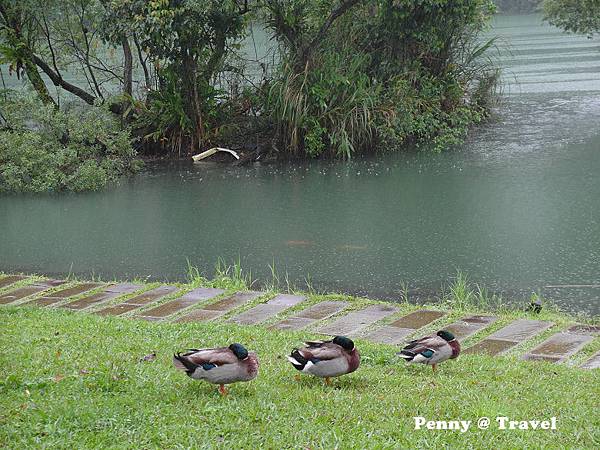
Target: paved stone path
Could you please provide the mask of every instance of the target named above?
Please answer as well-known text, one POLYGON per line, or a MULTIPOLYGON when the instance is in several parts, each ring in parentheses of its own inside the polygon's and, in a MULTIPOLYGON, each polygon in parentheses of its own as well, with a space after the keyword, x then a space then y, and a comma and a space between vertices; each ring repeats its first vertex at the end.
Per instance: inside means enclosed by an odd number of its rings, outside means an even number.
POLYGON ((178 287, 165 285, 153 289, 126 300, 121 303, 107 307, 96 312, 97 314, 107 316, 111 315, 116 316, 141 308, 141 307, 157 301, 177 291, 178 287))
POLYGON ((523 356, 524 360, 544 360, 559 363, 563 362, 583 348, 587 344, 593 340, 595 335, 599 334, 599 327, 573 326, 563 332, 553 335, 523 356))
POLYGON ((262 295, 262 292, 248 291, 250 292, 240 292, 236 293, 231 296, 214 303, 204 306, 200 309, 193 310, 192 312, 177 319, 176 322, 188 322, 212 320, 222 316, 228 312, 246 303, 254 300, 262 295))
POLYGON ((118 283, 120 284, 111 285, 99 292, 60 306, 62 308, 74 310, 83 310, 100 304, 124 295, 132 293, 145 287, 142 285, 130 283, 118 283))
POLYGON ((212 298, 216 297, 224 293, 225 291, 221 289, 209 288, 197 288, 176 299, 146 311, 141 312, 138 316, 144 319, 152 321, 161 320, 191 306, 212 298))
MULTIPOLYGON (((377 342, 398 345, 436 321, 442 322, 435 329, 446 329, 452 332, 461 340, 472 336, 496 322, 499 317, 484 315, 473 315, 465 317, 444 326, 447 312, 432 310, 420 310, 409 313, 384 326, 376 323, 398 312, 398 308, 391 304, 374 304, 357 311, 343 312, 349 305, 346 301, 322 301, 290 315, 273 324, 269 328, 281 330, 297 330, 313 327, 317 333, 358 337, 377 342), (333 322, 323 324, 319 322, 333 317, 333 322)), ((64 280, 51 280, 39 281, 9 290, 11 285, 28 278, 24 276, 6 276, 0 279, 0 288, 9 288, 0 297, 0 304, 8 305, 23 300, 19 305, 36 305, 50 308, 61 302, 66 302, 58 306, 73 310, 89 309, 125 295, 132 294, 145 286, 131 283, 121 283, 107 286, 102 283, 81 283, 44 295, 44 291, 64 284, 64 280), (80 296, 101 287, 100 291, 69 302, 70 297, 80 296)), ((213 320, 256 300, 265 293, 252 291, 235 293, 211 303, 210 300, 224 294, 225 290, 209 288, 197 288, 167 302, 140 312, 133 317, 148 320, 171 320, 172 316, 176 322, 189 322, 213 320)), ((589 343, 600 336, 600 326, 576 324, 560 332, 554 334, 521 357, 526 360, 540 360, 558 363, 564 363, 589 343)), ((499 355, 551 328, 555 324, 547 321, 518 318, 465 350, 463 354, 480 353, 499 355)), ((307 300, 303 296, 280 294, 230 318, 230 322, 241 324, 260 324, 307 300)), ((169 296, 177 297, 179 288, 174 286, 162 285, 96 311, 100 315, 119 315, 149 306, 169 296)), ((579 366, 585 369, 600 369, 600 351, 579 366)))
POLYGON ((378 304, 369 306, 359 311, 353 311, 337 320, 318 329, 320 333, 331 335, 344 335, 351 336, 355 335, 366 328, 370 325, 398 311, 395 306, 378 304))
POLYGON ((12 291, 10 291, 0 296, 0 304, 9 304, 49 289, 60 285, 67 282, 63 280, 44 280, 46 281, 41 281, 28 285, 22 287, 12 291))
POLYGON ((599 351, 589 359, 581 365, 581 368, 588 369, 600 369, 600 351, 599 351))
POLYGON ((49 306, 55 304, 64 300, 67 298, 75 296, 97 288, 104 285, 103 283, 84 283, 75 286, 57 291, 45 296, 26 302, 26 304, 35 304, 39 306, 49 306))
POLYGON ((298 313, 292 317, 283 320, 271 326, 271 328, 286 330, 299 330, 319 321, 333 316, 347 307, 347 302, 341 301, 325 301, 314 305, 298 313))
POLYGON ((375 342, 390 344, 399 344, 405 341, 406 337, 414 333, 419 329, 446 315, 445 312, 430 310, 418 310, 402 317, 388 325, 386 325, 367 333, 362 336, 366 339, 375 342))
POLYGON ((8 275, 10 276, 6 276, 1 279, 0 280, 0 289, 1 289, 17 282, 20 281, 24 280, 28 278, 27 276, 13 275, 8 275))
POLYGON ((231 322, 247 325, 252 324, 259 324, 292 307, 304 301, 307 298, 301 296, 286 294, 279 294, 262 305, 260 304, 228 320, 231 322))
POLYGON ((451 332, 452 332, 457 339, 461 340, 465 339, 486 328, 498 320, 498 318, 494 316, 474 315, 463 318, 443 328, 451 332))
POLYGON ((496 355, 504 353, 515 346, 525 341, 530 339, 551 327, 554 324, 551 322, 535 320, 520 319, 514 321, 508 325, 492 334, 483 340, 465 350, 464 354, 475 353, 486 353, 492 355, 496 355))

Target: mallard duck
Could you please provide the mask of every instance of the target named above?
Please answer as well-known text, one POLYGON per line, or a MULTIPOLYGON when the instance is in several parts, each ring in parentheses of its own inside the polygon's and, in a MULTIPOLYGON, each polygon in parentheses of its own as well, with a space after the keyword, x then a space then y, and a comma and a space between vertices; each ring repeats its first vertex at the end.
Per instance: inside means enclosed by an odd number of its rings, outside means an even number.
POLYGON ((325 379, 325 383, 329 385, 331 377, 335 377, 353 372, 360 366, 360 355, 352 340, 343 336, 337 336, 329 341, 307 341, 304 348, 293 350, 288 358, 291 363, 297 370, 317 376, 325 379))
POLYGON ((234 343, 227 347, 208 349, 191 349, 187 352, 174 354, 173 363, 176 368, 185 371, 189 377, 198 380, 204 380, 210 383, 219 384, 219 393, 227 396, 226 384, 249 381, 257 377, 259 366, 257 355, 252 352, 248 352, 244 346, 238 343, 234 343))
POLYGON ((443 329, 435 335, 426 336, 420 339, 410 341, 402 350, 398 355, 402 358, 411 363, 418 363, 431 365, 434 373, 437 365, 438 364, 449 359, 453 359, 458 357, 460 353, 460 344, 452 333, 443 329))

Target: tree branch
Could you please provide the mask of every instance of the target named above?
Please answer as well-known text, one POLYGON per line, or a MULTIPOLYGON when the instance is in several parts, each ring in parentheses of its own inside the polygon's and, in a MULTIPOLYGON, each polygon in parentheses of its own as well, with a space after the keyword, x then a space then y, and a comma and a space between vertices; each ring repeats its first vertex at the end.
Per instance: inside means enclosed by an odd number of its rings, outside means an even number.
POLYGON ((76 86, 66 81, 49 66, 46 62, 33 53, 32 58, 33 62, 49 77, 54 84, 75 95, 83 100, 88 104, 93 105, 96 99, 96 97, 76 86))

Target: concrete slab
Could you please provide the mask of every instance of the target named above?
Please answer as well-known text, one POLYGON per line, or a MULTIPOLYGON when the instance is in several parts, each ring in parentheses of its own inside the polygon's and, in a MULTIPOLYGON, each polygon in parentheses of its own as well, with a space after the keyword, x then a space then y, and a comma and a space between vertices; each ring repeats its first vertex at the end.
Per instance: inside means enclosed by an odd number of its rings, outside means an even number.
POLYGON ((219 311, 211 310, 199 309, 201 310, 195 310, 190 313, 175 320, 175 322, 181 322, 179 323, 202 321, 211 320, 216 318, 222 315, 223 313, 219 311))
POLYGON ((517 342, 501 340, 489 339, 489 338, 483 340, 468 348, 461 353, 466 354, 484 353, 490 355, 497 355, 501 354, 505 352, 516 345, 517 345, 517 342))
POLYGON ((60 306, 62 308, 74 310, 82 310, 101 303, 114 299, 123 295, 129 294, 144 287, 142 285, 127 283, 122 283, 113 285, 106 288, 102 291, 91 295, 60 306))
POLYGON ((370 341, 379 343, 392 344, 394 345, 402 343, 409 335, 413 334, 417 330, 409 328, 401 328, 393 326, 383 326, 372 331, 365 335, 364 338, 370 341))
POLYGON ((161 299, 177 291, 179 288, 175 286, 164 285, 142 293, 138 295, 128 299, 124 302, 130 305, 135 305, 140 307, 161 299))
POLYGON ((192 311, 191 313, 177 319, 176 322, 188 322, 212 320, 216 318, 224 315, 228 312, 238 307, 263 295, 265 293, 253 291, 247 292, 238 292, 229 297, 208 305, 204 305, 201 309, 192 311))
POLYGON ((421 328, 442 317, 447 314, 444 312, 432 310, 419 310, 406 315, 395 321, 389 325, 393 327, 413 329, 417 329, 421 328))
POLYGON ((600 352, 598 352, 580 366, 581 368, 588 369, 599 369, 600 367, 600 352))
POLYGON ((538 359, 551 360, 554 362, 562 362, 576 353, 588 343, 595 338, 590 335, 586 335, 564 332, 553 335, 523 356, 523 359, 530 360, 540 360, 538 359))
POLYGON ((123 304, 119 304, 112 306, 108 307, 96 312, 96 314, 103 316, 116 316, 124 314, 140 307, 139 305, 133 305, 125 303, 121 303, 123 304))
POLYGON ((465 339, 487 327, 499 319, 494 316, 479 316, 469 316, 461 319, 443 328, 444 329, 453 333, 455 337, 459 340, 465 339))
POLYGON ((224 313, 232 310, 250 301, 252 301, 264 294, 263 292, 251 291, 246 292, 240 292, 236 293, 231 296, 214 303, 204 306, 203 309, 208 310, 212 310, 221 311, 224 313))
POLYGON ((491 355, 498 355, 507 352, 508 350, 521 343, 532 338, 553 326, 553 322, 525 319, 520 319, 514 321, 490 335, 483 340, 472 346, 464 350, 463 354, 485 353, 491 355))
POLYGON ((62 299, 70 297, 81 294, 104 285, 104 283, 83 283, 72 287, 57 291, 52 293, 51 297, 56 298, 60 298, 62 299))
POLYGON ((294 317, 317 320, 322 320, 327 318, 341 311, 347 307, 348 303, 344 301, 323 301, 299 312, 294 317))
POLYGON ((261 323, 294 306, 305 300, 305 297, 285 294, 279 294, 267 302, 256 306, 230 319, 228 321, 240 324, 256 324, 261 323))
POLYGON ((207 288, 197 288, 185 294, 181 297, 141 313, 139 315, 145 318, 156 318, 160 319, 171 315, 190 306, 215 297, 224 293, 225 291, 221 289, 207 288))
POLYGON ((521 319, 514 321, 508 325, 487 337, 490 339, 499 339, 517 342, 521 342, 529 339, 550 328, 553 324, 552 322, 535 320, 521 319))
POLYGON ((15 275, 9 275, 0 279, 0 289, 4 288, 13 284, 19 281, 20 281, 24 280, 28 278, 27 276, 15 275))
POLYGON ((374 342, 390 344, 398 344, 404 341, 406 337, 415 332, 419 329, 446 315, 447 313, 433 310, 420 310, 408 314, 391 323, 381 328, 370 331, 363 336, 366 339, 374 342))
POLYGON ((352 312, 331 323, 324 326, 316 330, 321 333, 331 335, 349 335, 358 333, 368 326, 392 314, 396 313, 398 309, 390 305, 373 305, 361 310, 352 312))
POLYGON ((294 316, 273 325, 269 328, 285 330, 296 330, 304 328, 318 321, 332 316, 342 310, 347 306, 347 302, 339 301, 325 301, 314 305, 298 313, 294 316))
POLYGON ((315 322, 315 320, 306 318, 296 317, 292 317, 287 319, 286 319, 275 324, 270 327, 269 328, 289 331, 303 329, 315 322))
POLYGON ((581 324, 576 324, 578 325, 574 325, 567 329, 567 332, 571 333, 591 335, 600 335, 600 326, 587 325, 581 324))
POLYGON ((44 307, 51 306, 64 300, 63 298, 49 297, 40 297, 40 298, 29 301, 24 303, 25 306, 30 306, 35 305, 44 307))

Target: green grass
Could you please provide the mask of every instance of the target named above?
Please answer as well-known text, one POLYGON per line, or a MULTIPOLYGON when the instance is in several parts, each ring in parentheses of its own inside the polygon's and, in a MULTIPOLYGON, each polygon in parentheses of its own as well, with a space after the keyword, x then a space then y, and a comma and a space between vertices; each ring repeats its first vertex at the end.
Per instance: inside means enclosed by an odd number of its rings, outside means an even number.
POLYGON ((296 372, 283 357, 311 333, 291 333, 220 323, 171 324, 99 317, 94 315, 23 307, 4 307, 0 309, 0 446, 11 448, 273 448, 555 448, 597 448, 600 437, 600 417, 597 413, 600 393, 600 370, 581 370, 564 365, 522 362, 516 357, 464 356, 442 365, 434 378, 429 367, 405 365, 394 356, 394 348, 356 340, 364 361, 357 372, 335 380, 333 387, 326 387, 321 380, 305 377, 295 381, 296 372), (189 379, 170 365, 172 352, 190 347, 222 345, 236 340, 258 352, 261 362, 260 376, 252 382, 232 385, 229 396, 221 399, 214 386, 189 379), (489 430, 478 430, 474 424, 465 434, 457 431, 414 430, 414 415, 434 420, 451 419, 474 420, 482 416, 503 416, 523 420, 557 417, 558 430, 497 430, 493 424, 489 430), (144 355, 157 352, 153 362, 139 362, 144 355))

